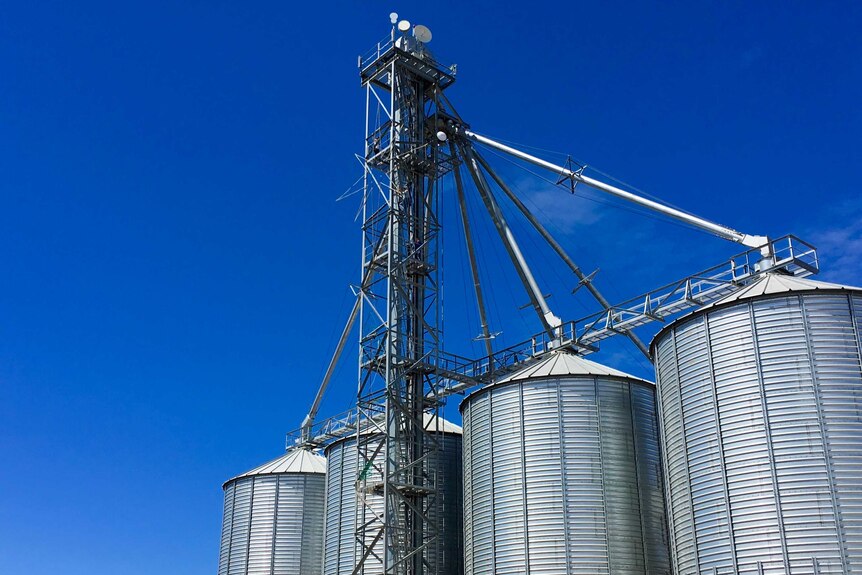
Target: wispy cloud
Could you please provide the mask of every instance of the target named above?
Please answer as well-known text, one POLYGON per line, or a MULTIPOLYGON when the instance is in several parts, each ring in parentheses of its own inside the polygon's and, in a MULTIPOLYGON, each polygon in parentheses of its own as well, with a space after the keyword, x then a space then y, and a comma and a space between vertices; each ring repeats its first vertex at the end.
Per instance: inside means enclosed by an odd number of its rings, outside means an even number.
POLYGON ((574 197, 563 190, 537 190, 529 195, 529 201, 545 221, 565 234, 569 234, 579 229, 597 223, 602 217, 602 213, 596 209, 596 204, 574 197))
POLYGON ((822 269, 821 277, 825 280, 838 281, 858 285, 862 284, 862 199, 853 199, 832 207, 825 212, 819 224, 814 226, 808 235, 817 248, 822 269))
POLYGON ((522 179, 517 182, 515 191, 531 211, 536 215, 539 220, 554 232, 570 235, 598 222, 604 216, 596 203, 569 193, 563 188, 553 186, 549 183, 527 179, 522 179))

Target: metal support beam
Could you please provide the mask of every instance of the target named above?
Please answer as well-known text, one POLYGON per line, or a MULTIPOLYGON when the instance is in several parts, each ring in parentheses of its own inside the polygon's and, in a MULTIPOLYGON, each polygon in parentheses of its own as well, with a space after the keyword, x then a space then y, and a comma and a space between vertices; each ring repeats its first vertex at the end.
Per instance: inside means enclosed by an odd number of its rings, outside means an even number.
MULTIPOLYGON (((620 324, 625 323, 624 329, 677 317, 698 306, 690 302, 686 286, 690 286, 701 303, 708 304, 719 300, 752 283, 765 274, 778 270, 796 277, 806 277, 819 272, 818 257, 814 247, 794 236, 786 236, 771 241, 771 249, 776 259, 770 268, 754 263, 760 249, 748 250, 723 263, 612 307, 620 317, 610 326, 606 324, 607 311, 564 324, 561 329, 566 334, 563 344, 578 347, 584 354, 596 351, 594 344, 621 331, 620 324)), ((548 335, 543 332, 528 340, 494 353, 493 361, 477 360, 441 353, 437 373, 448 382, 435 392, 437 400, 498 380, 502 376, 529 365, 551 349, 539 339, 548 335)), ((372 429, 379 430, 379 423, 354 411, 327 419, 318 425, 315 436, 309 441, 302 441, 298 430, 287 435, 286 447, 298 445, 316 448, 353 433, 359 428, 365 431, 372 429)))
POLYGON ((522 254, 513 234, 480 169, 469 144, 459 146, 468 169, 508 253, 531 300, 533 306, 545 330, 552 339, 558 337, 557 329, 562 323, 560 319, 552 313, 533 275, 522 254))
MULTIPOLYGON (((311 407, 301 425, 302 441, 308 441, 322 400, 345 346, 349 335, 362 307, 362 301, 363 295, 373 277, 373 266, 368 266, 365 271, 363 279, 356 294, 356 300, 338 342, 334 353, 328 366, 311 407)), ((371 261, 375 261, 380 255, 382 247, 386 245, 385 240, 386 235, 381 235, 372 251, 371 261)), ((368 173, 366 168, 365 177, 368 173)))
POLYGON ((361 305, 361 292, 356 295, 354 304, 345 326, 342 332, 333 355, 328 366, 315 398, 309 411, 302 423, 302 440, 307 441, 310 437, 310 432, 319 409, 322 399, 337 365, 359 312, 361 305))
MULTIPOLYGON (((487 354, 490 359, 493 355, 493 349, 481 285, 469 219, 465 195, 460 170, 460 163, 456 163, 453 172, 456 185, 459 207, 466 241, 468 256, 480 320, 481 328, 487 354)), ((450 142, 451 156, 456 157, 455 145, 450 142)))
POLYGON ((439 65, 426 49, 393 27, 391 38, 365 59, 360 59, 360 75, 367 94, 364 166, 367 176, 363 197, 363 270, 372 276, 362 294, 359 312, 359 378, 355 422, 368 421, 376 434, 367 434, 355 428, 357 462, 375 473, 357 475, 357 517, 355 539, 360 551, 353 571, 358 574, 413 575, 440 575, 440 527, 434 519, 439 516, 437 453, 440 445, 438 429, 425 429, 424 417, 438 414, 439 360, 439 182, 451 162, 446 148, 434 137, 433 122, 440 108, 439 95, 454 80, 448 68, 439 65), (373 249, 379 242, 384 246, 377 255, 373 249), (382 513, 372 502, 382 500, 382 513))
POLYGON ((645 207, 696 227, 730 241, 754 248, 765 248, 761 255, 768 257, 769 240, 766 236, 748 235, 730 228, 637 195, 622 189, 589 177, 565 167, 557 165, 506 145, 466 129, 461 129, 459 133, 468 139, 488 146, 553 172, 575 182, 582 183, 590 187, 645 207))
MULTIPOLYGON (((576 264, 550 233, 537 219, 510 188, 490 166, 481 155, 474 151, 474 156, 479 163, 506 195, 515 205, 532 225, 569 268, 600 305, 606 310, 610 310, 612 306, 596 287, 591 280, 576 264)), ((643 341, 629 329, 623 332, 645 356, 650 359, 649 349, 643 341)))

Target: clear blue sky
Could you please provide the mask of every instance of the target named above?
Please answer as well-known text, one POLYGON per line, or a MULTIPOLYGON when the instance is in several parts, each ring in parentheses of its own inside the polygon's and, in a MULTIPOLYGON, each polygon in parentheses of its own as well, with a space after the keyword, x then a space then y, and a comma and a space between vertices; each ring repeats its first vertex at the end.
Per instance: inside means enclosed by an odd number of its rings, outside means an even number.
MULTIPOLYGON (((357 79, 356 56, 386 34, 390 10, 434 30, 432 47, 441 60, 458 63, 459 79, 449 95, 477 132, 571 154, 667 201, 749 233, 796 233, 820 245, 827 279, 862 284, 862 111, 862 9, 858 2, 682 2, 638 7, 629 2, 445 2, 439 3, 147 2, 19 2, 6 4, 0 19, 0 257, 4 279, 0 289, 0 573, 37 575, 152 574, 214 575, 222 504, 221 481, 281 453, 284 432, 299 425, 348 308, 347 284, 358 277, 356 198, 334 201, 360 175, 353 154, 361 150, 364 98, 357 79)), ((619 300, 712 264, 738 250, 720 240, 596 201, 588 192, 573 198, 493 158, 586 269, 602 268, 597 283, 619 300)), ((513 343, 539 330, 529 311, 512 311, 526 300, 504 264, 484 267, 502 340, 513 343)), ((447 339, 455 347, 479 331, 465 301, 457 231, 447 232, 447 339)), ((589 301, 566 298, 572 280, 519 224, 527 251, 559 310, 589 311, 589 301)), ((647 366, 625 345, 610 344, 595 358, 648 376, 647 366)), ((354 389, 352 354, 324 408, 330 413, 348 406, 354 389)), ((487 227, 478 231, 487 262, 502 258, 487 227)))

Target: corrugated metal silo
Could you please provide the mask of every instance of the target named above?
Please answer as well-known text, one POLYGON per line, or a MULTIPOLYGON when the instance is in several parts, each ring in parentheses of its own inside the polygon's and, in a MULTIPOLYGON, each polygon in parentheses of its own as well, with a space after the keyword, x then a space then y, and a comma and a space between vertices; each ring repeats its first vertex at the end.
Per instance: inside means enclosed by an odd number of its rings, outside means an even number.
POLYGON ((770 274, 731 296, 666 326, 653 340, 663 437, 672 553, 680 574, 862 574, 862 375, 860 337, 862 326, 862 290, 774 274, 770 274))
MULTIPOLYGON (((357 499, 356 484, 360 471, 357 463, 358 455, 355 437, 348 437, 331 444, 325 451, 327 461, 326 512, 324 546, 324 575, 350 575, 362 550, 356 539, 356 511, 357 499)), ((441 447, 437 453, 440 462, 438 479, 441 520, 441 539, 439 549, 442 555, 440 563, 440 574, 459 575, 463 573, 463 507, 462 428, 442 419, 437 419, 441 447)), ((364 494, 375 513, 383 514, 383 497, 377 494, 364 494)), ((365 565, 364 575, 376 575, 383 572, 381 563, 372 557, 365 565)), ((367 470, 369 484, 381 478, 373 467, 367 470)), ((383 557, 384 545, 381 539, 375 544, 374 553, 379 557, 383 557)), ((426 417, 426 427, 434 429, 433 418, 426 417)), ((378 457, 384 458, 382 450, 378 457)), ((383 439, 373 438, 371 442, 383 439)))
POLYGON ((467 575, 504 574, 552 574, 566 575, 629 574, 670 574, 661 475, 654 385, 566 352, 557 352, 526 368, 467 397, 461 405, 464 424, 464 458, 465 558, 467 575))
POLYGON ((227 481, 224 485, 225 501, 218 573, 224 575, 318 575, 322 572, 325 476, 326 464, 323 457, 302 449, 292 449, 281 457, 227 481))

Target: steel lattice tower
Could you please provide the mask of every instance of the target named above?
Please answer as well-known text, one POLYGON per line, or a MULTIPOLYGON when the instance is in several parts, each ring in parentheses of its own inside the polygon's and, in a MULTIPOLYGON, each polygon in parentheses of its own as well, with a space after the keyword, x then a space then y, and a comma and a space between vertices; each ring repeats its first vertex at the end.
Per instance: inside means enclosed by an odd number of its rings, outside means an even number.
POLYGON ((369 423, 356 433, 360 473, 357 479, 357 550, 355 573, 378 573, 412 575, 437 575, 440 553, 435 458, 438 442, 436 416, 439 402, 436 394, 439 378, 435 368, 440 353, 438 257, 438 190, 440 179, 452 166, 445 147, 435 137, 442 90, 454 81, 453 71, 436 64, 424 45, 393 30, 391 38, 360 63, 361 81, 366 90, 365 181, 363 203, 362 284, 360 288, 360 356, 357 416, 369 423), (382 510, 372 502, 371 494, 382 496, 386 506, 382 510))
POLYGON ((491 383, 560 349, 583 354, 597 351, 599 341, 620 334, 627 336, 648 357, 650 351, 632 330, 719 300, 772 271, 801 277, 818 272, 817 250, 792 235, 773 240, 765 236, 746 234, 588 176, 585 165, 561 166, 472 131, 451 106, 443 91, 454 82, 454 68, 439 65, 422 42, 432 39, 427 27, 417 26, 411 36, 409 23, 392 14, 393 34, 359 61, 361 82, 366 91, 366 111, 362 208, 362 274, 354 305, 310 409, 295 437, 288 436, 288 445, 315 449, 353 434, 357 467, 353 575, 440 575, 442 561, 438 471, 440 432, 436 418, 441 402, 450 395, 491 383), (597 271, 586 275, 484 157, 474 143, 554 173, 558 184, 573 193, 578 183, 749 248, 723 263, 613 306, 592 283, 597 271), (496 351, 487 319, 466 206, 463 170, 467 173, 488 212, 544 330, 528 340, 496 351), (442 178, 452 170, 476 298, 486 356, 474 360, 443 351, 440 324, 439 223, 442 178), (500 208, 492 182, 515 206, 579 280, 572 293, 584 286, 602 309, 584 318, 564 322, 552 312, 500 208), (325 391, 357 319, 360 335, 357 409, 316 423, 315 419, 325 391))

